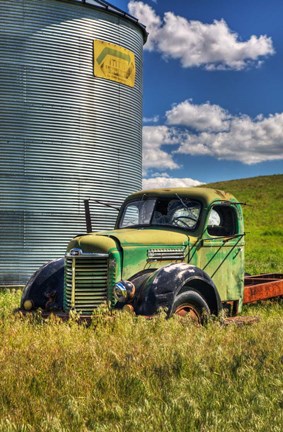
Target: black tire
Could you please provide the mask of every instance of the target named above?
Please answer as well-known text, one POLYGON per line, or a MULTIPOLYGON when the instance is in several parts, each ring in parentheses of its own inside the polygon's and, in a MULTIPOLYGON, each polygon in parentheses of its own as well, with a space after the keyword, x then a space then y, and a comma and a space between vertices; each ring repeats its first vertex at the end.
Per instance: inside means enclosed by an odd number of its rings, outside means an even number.
POLYGON ((208 305, 203 297, 197 292, 192 290, 187 290, 189 291, 184 292, 177 296, 173 304, 170 316, 176 314, 182 317, 188 316, 195 322, 200 324, 204 324, 207 318, 210 314, 210 310, 208 305))

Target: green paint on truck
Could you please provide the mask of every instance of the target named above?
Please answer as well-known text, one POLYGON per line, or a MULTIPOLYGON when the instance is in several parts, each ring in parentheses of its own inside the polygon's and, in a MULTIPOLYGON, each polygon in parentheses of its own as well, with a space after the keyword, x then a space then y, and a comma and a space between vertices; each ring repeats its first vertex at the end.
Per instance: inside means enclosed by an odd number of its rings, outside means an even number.
MULTIPOLYGON (((127 308, 140 315, 154 315, 161 307, 167 310, 169 316, 174 313, 181 315, 188 315, 201 322, 206 314, 218 314, 224 306, 231 315, 241 311, 244 287, 244 225, 241 205, 234 196, 223 191, 206 188, 169 188, 148 190, 133 194, 126 199, 119 212, 114 230, 91 233, 75 237, 68 245, 65 258, 63 287, 58 286, 57 291, 63 290, 62 308, 68 314, 72 308, 88 317, 102 302, 107 302, 111 308, 127 308)), ((31 300, 25 292, 22 302, 23 309, 26 300, 31 300)))

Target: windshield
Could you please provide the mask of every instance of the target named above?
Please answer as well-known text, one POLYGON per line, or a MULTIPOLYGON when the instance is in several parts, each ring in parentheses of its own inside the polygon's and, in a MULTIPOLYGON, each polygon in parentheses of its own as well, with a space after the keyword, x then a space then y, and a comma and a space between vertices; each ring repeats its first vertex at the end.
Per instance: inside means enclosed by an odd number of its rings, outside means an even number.
POLYGON ((200 214, 201 206, 199 202, 184 197, 174 196, 176 197, 160 198, 152 198, 134 201, 129 202, 123 209, 119 224, 119 228, 144 225, 156 226, 170 226, 193 230, 196 226, 198 222, 200 214))

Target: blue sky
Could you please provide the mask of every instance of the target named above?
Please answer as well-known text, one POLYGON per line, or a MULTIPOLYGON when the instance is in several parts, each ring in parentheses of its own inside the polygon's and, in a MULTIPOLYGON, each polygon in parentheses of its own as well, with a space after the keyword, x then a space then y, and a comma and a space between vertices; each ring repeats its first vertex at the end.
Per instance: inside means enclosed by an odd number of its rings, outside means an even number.
POLYGON ((145 187, 158 186, 192 185, 200 183, 282 173, 283 165, 283 0, 174 0, 154 0, 136 1, 112 0, 111 3, 132 14, 145 24, 150 34, 144 49, 144 96, 143 163, 145 187))

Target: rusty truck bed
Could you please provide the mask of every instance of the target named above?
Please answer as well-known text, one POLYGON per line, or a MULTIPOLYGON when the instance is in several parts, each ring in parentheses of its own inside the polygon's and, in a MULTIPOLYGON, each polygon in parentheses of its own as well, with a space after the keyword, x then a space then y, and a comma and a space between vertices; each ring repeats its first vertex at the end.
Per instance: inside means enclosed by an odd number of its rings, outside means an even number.
POLYGON ((257 301, 270 299, 276 297, 283 296, 283 274, 262 274, 254 276, 245 276, 245 284, 243 302, 245 304, 252 303, 257 301))

